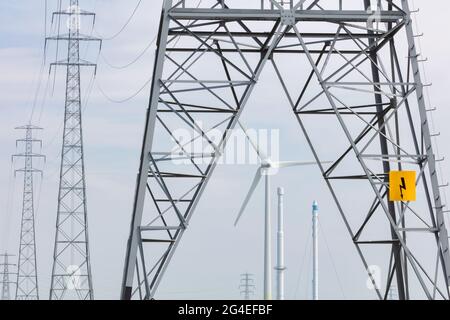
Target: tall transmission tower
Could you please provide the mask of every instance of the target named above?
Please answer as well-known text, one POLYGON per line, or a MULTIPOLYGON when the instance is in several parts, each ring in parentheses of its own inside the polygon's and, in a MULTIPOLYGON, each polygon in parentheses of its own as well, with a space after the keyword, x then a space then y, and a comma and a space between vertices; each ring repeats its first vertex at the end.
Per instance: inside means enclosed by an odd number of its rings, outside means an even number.
MULTIPOLYGON (((433 106, 426 105, 420 66, 422 59, 415 42, 411 11, 407 0, 378 0, 374 9, 371 1, 311 0, 281 1, 204 1, 197 7, 198 2, 191 0, 174 1, 166 0, 163 6, 151 93, 126 254, 121 299, 152 299, 185 232, 217 163, 226 142, 249 100, 265 69, 270 67, 315 158, 349 236, 350 241, 362 263, 361 272, 375 264, 388 275, 373 292, 380 299, 387 297, 390 288, 395 283, 401 300, 414 298, 449 299, 450 261, 448 234, 444 221, 446 206, 443 202, 437 165, 429 119, 433 106), (416 171, 417 201, 389 201, 391 171, 416 171), (193 133, 193 140, 204 147, 199 151, 193 149, 178 134, 182 129, 193 133), (220 139, 213 139, 212 130, 217 138, 217 129, 223 133, 220 139), (321 160, 334 160, 332 165, 321 164, 321 160)), ((368 272, 372 282, 377 280, 368 272)))
POLYGON ((21 153, 13 155, 13 158, 19 158, 23 159, 24 166, 14 172, 23 173, 24 179, 22 209, 22 214, 20 240, 18 263, 16 291, 15 296, 17 300, 39 300, 39 288, 38 283, 36 245, 35 224, 34 189, 34 175, 39 172, 42 177, 42 170, 34 168, 34 160, 41 158, 45 160, 45 156, 41 154, 34 152, 34 145, 39 144, 42 148, 42 141, 33 137, 33 132, 37 130, 42 130, 42 128, 30 124, 19 127, 15 129, 25 131, 25 138, 17 140, 16 145, 23 145, 24 151, 21 153))
POLYGON ((16 265, 9 262, 9 258, 14 256, 7 253, 3 254, 0 254, 0 258, 2 258, 2 262, 0 264, 1 269, 0 273, 1 279, 0 283, 2 287, 1 301, 2 300, 11 300, 11 285, 16 283, 10 278, 10 277, 16 273, 11 271, 10 272, 10 267, 14 267, 16 265))
POLYGON ((240 286, 239 287, 241 291, 241 295, 243 296, 245 300, 251 300, 251 298, 254 294, 255 286, 254 282, 253 275, 248 273, 243 273, 245 274, 241 274, 240 286))
POLYGON ((86 61, 80 57, 80 43, 99 42, 101 47, 101 39, 82 34, 80 30, 82 17, 92 17, 95 24, 95 14, 81 9, 78 0, 69 0, 67 10, 56 11, 53 15, 58 17, 59 25, 62 17, 67 18, 68 33, 46 38, 46 42, 50 40, 67 43, 67 52, 66 59, 51 63, 50 69, 54 66, 62 66, 66 68, 66 87, 64 125, 60 175, 54 256, 50 293, 50 300, 71 299, 77 299, 81 300, 94 299, 93 290, 88 235, 88 221, 86 197, 86 188, 82 126, 81 89, 81 67, 92 67, 96 69, 96 64, 86 61))

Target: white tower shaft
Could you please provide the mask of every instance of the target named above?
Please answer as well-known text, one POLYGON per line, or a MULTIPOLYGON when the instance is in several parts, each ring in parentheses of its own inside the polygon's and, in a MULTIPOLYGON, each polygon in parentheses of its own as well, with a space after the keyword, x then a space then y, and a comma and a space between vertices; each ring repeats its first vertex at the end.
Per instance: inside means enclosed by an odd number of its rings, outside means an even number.
POLYGON ((284 188, 278 188, 278 221, 277 244, 277 268, 276 266, 277 274, 277 300, 285 300, 284 291, 284 285, 285 280, 284 275, 286 267, 285 268, 284 253, 284 193, 284 188))
POLYGON ((271 248, 271 230, 270 197, 270 179, 269 172, 265 171, 265 223, 264 258, 264 300, 272 300, 272 277, 271 248))

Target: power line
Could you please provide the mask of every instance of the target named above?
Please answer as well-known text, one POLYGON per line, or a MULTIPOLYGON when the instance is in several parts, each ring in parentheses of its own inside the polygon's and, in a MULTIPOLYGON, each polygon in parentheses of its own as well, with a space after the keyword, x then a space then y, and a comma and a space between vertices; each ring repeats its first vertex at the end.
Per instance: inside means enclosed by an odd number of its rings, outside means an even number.
MULTIPOLYGON (((91 78, 90 83, 88 86, 88 90, 87 88, 85 92, 87 94, 83 95, 84 99, 82 111, 84 113, 86 110, 88 106, 92 92, 95 76, 94 74, 91 78)), ((57 137, 58 138, 59 137, 59 133, 62 128, 64 124, 64 121, 61 121, 59 124, 57 129, 54 135, 48 140, 49 142, 44 146, 44 150, 46 150, 55 143, 57 137)))
POLYGON ((131 21, 136 13, 142 2, 142 0, 139 0, 134 9, 132 13, 125 23, 118 32, 113 35, 109 37, 105 37, 101 35, 98 36, 104 40, 112 40, 116 38, 118 36, 124 31, 131 21))
MULTIPOLYGON (((127 63, 123 65, 115 65, 110 62, 105 56, 103 53, 100 53, 100 56, 105 63, 107 65, 111 68, 118 70, 122 70, 127 68, 131 66, 142 58, 147 51, 154 45, 158 37, 157 34, 142 51, 139 55, 128 63, 127 63)), ((176 47, 180 39, 180 36, 176 36, 176 39, 174 44, 173 47, 176 47)), ((199 1, 196 7, 197 8, 200 6, 203 0, 199 0, 199 1)), ((138 3, 138 5, 135 10, 136 10, 140 3, 138 3)), ((128 22, 131 21, 131 16, 128 22)), ((132 16, 133 16, 135 12, 134 12, 132 16)), ((108 40, 110 39, 105 39, 108 40)))
MULTIPOLYGON (((58 15, 57 32, 57 38, 61 37, 60 36, 61 20, 61 15, 58 15)), ((59 41, 56 41, 55 60, 56 61, 58 61, 59 51, 59 41)), ((54 70, 53 84, 52 87, 52 95, 54 94, 56 79, 56 67, 54 70)), ((62 6, 62 0, 59 0, 58 6, 57 9, 58 12, 61 12, 62 6)), ((52 24, 53 22, 53 17, 52 19, 52 24)))
POLYGON ((156 35, 152 40, 143 50, 139 55, 130 62, 126 64, 119 66, 120 65, 115 65, 109 62, 109 60, 102 54, 104 53, 100 53, 100 56, 105 63, 105 64, 114 69, 120 70, 125 69, 129 67, 141 59, 144 55, 153 45, 156 41, 157 37, 156 35))
POLYGON ((342 282, 339 276, 335 262, 328 243, 325 231, 324 231, 320 221, 319 219, 319 230, 325 243, 327 250, 329 256, 332 263, 333 269, 335 273, 341 293, 344 299, 346 299, 345 292, 343 288, 342 282))
POLYGON ((38 119, 37 123, 39 126, 41 122, 44 109, 48 96, 50 85, 50 74, 49 74, 46 80, 46 83, 43 96, 42 97, 38 119))
MULTIPOLYGON (((153 77, 151 76, 138 91, 134 93, 126 98, 122 99, 115 99, 111 97, 102 89, 101 85, 97 81, 97 86, 101 94, 109 101, 113 103, 117 103, 118 104, 127 102, 134 98, 139 94, 147 87, 147 85, 151 83, 153 77)), ((138 61, 152 46, 156 41, 158 36, 156 35, 148 45, 144 49, 139 55, 130 62, 124 65, 120 66, 114 65, 108 61, 102 53, 100 53, 100 56, 105 63, 111 68, 120 70, 125 69, 129 67, 138 61)), ((139 6, 141 1, 139 2, 130 18, 127 22, 125 26, 129 23, 137 10, 139 6)), ((176 36, 175 44, 172 46, 175 47, 178 43, 179 39, 180 41, 180 36, 176 36)), ((199 0, 196 7, 198 8, 201 4, 203 0, 199 0)), ((189 20, 188 24, 191 22, 189 20)), ((121 28, 124 29, 125 27, 121 28)), ((108 40, 110 39, 105 39, 108 40)))
POLYGON ((126 98, 117 100, 117 99, 112 98, 103 90, 98 81, 96 82, 97 86, 97 87, 102 95, 109 101, 113 103, 118 103, 118 104, 127 102, 132 99, 134 98, 144 90, 151 82, 153 78, 153 76, 151 76, 138 91, 134 93, 126 98))
POLYGON ((311 233, 308 233, 307 241, 306 242, 303 255, 298 277, 294 293, 294 297, 298 297, 297 296, 300 286, 302 279, 304 268, 306 264, 306 260, 308 260, 309 262, 310 255, 307 255, 311 250, 310 251, 311 233))
MULTIPOLYGON (((33 101, 32 106, 32 108, 30 116, 30 122, 32 121, 39 96, 40 90, 41 92, 42 81, 45 65, 46 56, 45 52, 46 48, 45 47, 45 42, 44 45, 42 56, 42 61, 40 69, 38 78, 38 82, 33 101)), ((44 5, 44 36, 46 39, 47 35, 47 18, 48 0, 45 0, 44 5)))
POLYGON ((5 221, 7 222, 2 226, 6 229, 2 234, 4 241, 5 248, 9 247, 8 246, 10 231, 10 227, 13 204, 13 200, 15 188, 15 180, 13 176, 14 161, 11 161, 11 165, 9 173, 7 194, 5 206, 5 215, 6 213, 5 221))
MULTIPOLYGON (((152 46, 156 41, 157 37, 156 35, 151 41, 150 43, 145 46, 145 47, 138 56, 128 63, 127 63, 123 65, 115 65, 113 64, 107 59, 103 53, 100 53, 100 55, 105 64, 114 69, 121 70, 121 69, 125 69, 129 67, 141 59, 144 55, 152 46)), ((101 37, 105 40, 111 40, 115 38, 123 32, 129 24, 135 15, 143 0, 139 0, 134 9, 132 13, 120 30, 117 33, 110 37, 101 37)))

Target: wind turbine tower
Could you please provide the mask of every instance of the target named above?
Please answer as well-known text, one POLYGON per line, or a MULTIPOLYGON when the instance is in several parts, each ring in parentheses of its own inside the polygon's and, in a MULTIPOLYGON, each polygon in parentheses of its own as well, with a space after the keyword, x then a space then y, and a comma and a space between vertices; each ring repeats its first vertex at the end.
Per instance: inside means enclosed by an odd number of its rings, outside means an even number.
POLYGON ((235 227, 238 224, 247 207, 247 206, 260 182, 264 177, 265 183, 265 200, 264 247, 264 300, 272 300, 272 241, 271 232, 272 228, 271 223, 271 203, 270 199, 271 193, 271 181, 270 176, 275 173, 280 169, 295 167, 312 166, 318 164, 315 162, 287 161, 281 161, 277 162, 273 161, 266 155, 264 153, 260 147, 247 133, 244 127, 240 124, 250 143, 255 150, 262 163, 256 173, 249 191, 246 197, 235 222, 235 227))
POLYGON ((277 300, 285 300, 284 292, 285 270, 286 270, 284 258, 284 188, 279 187, 278 190, 278 220, 277 243, 277 264, 276 268, 277 274, 277 300))

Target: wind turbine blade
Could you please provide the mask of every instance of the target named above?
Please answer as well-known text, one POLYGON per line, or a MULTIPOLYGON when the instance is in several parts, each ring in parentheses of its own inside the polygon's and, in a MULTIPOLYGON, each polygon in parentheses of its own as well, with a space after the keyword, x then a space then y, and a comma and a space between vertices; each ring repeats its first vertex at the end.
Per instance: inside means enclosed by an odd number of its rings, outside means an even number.
MULTIPOLYGON (((275 168, 284 168, 291 167, 306 166, 310 166, 317 165, 317 162, 308 162, 290 161, 285 161, 283 162, 278 162, 272 163, 272 167, 275 168)), ((331 163, 333 162, 321 162, 321 164, 324 164, 331 163)))
POLYGON ((255 176, 249 191, 246 197, 238 215, 235 221, 234 226, 237 226, 252 196, 262 177, 261 170, 258 170, 255 176))
POLYGON ((246 136, 247 140, 249 141, 253 148, 256 152, 259 158, 263 161, 267 160, 267 155, 262 151, 257 143, 258 142, 255 142, 247 132, 249 132, 248 131, 240 121, 238 119, 238 123, 242 130, 246 136))

